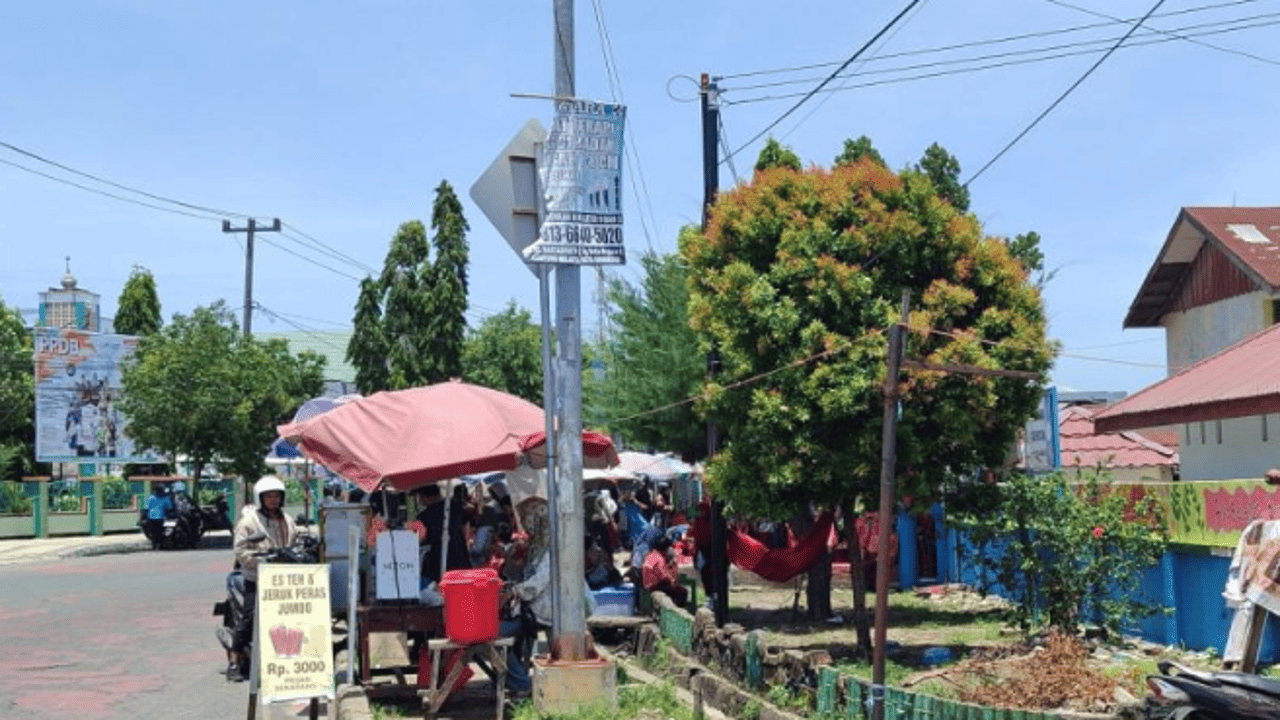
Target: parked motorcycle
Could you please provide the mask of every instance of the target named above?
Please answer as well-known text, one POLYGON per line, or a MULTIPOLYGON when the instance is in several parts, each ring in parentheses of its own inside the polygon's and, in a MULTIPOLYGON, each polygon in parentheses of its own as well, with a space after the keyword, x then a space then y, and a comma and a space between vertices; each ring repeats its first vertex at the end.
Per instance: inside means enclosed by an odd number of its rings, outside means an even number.
POLYGON ((1233 672, 1206 672, 1185 667, 1169 661, 1161 661, 1158 665, 1161 674, 1148 676, 1147 683, 1159 705, 1168 709, 1167 720, 1280 720, 1280 682, 1245 673, 1233 672))
MULTIPOLYGON (((222 617, 222 623, 215 631, 218 641, 228 653, 236 652, 236 627, 252 627, 252 618, 246 616, 247 612, 252 611, 254 603, 246 601, 242 571, 237 569, 229 573, 226 582, 228 594, 226 600, 214 604, 213 615, 222 617)), ((296 536, 294 544, 285 548, 276 548, 256 554, 262 563, 305 564, 315 564, 319 562, 319 541, 315 536, 300 533, 296 536)), ((243 661, 236 666, 228 668, 228 679, 247 679, 250 673, 250 663, 254 638, 249 637, 243 649, 243 661)), ((250 537, 251 542, 259 542, 267 536, 259 534, 250 537)))
POLYGON ((229 505, 224 494, 218 494, 213 506, 201 506, 200 511, 202 518, 202 523, 204 531, 219 530, 231 530, 233 526, 230 518, 229 505))
POLYGON ((151 543, 153 549, 177 549, 197 547, 205 529, 202 515, 199 511, 189 508, 183 511, 172 511, 162 520, 152 520, 142 517, 137 524, 151 543))
POLYGON ((183 511, 179 511, 164 520, 159 542, 160 548, 169 549, 196 548, 204 531, 201 514, 193 508, 189 508, 183 511))

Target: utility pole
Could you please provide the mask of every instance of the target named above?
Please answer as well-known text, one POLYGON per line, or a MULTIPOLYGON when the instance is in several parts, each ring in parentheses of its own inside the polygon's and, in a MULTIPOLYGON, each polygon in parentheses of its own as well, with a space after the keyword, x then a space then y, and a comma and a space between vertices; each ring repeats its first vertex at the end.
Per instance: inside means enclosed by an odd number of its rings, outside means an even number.
POLYGON ((886 376, 882 389, 884 398, 877 565, 876 584, 875 630, 874 634, 871 720, 884 720, 885 676, 885 647, 887 639, 887 604, 889 580, 888 555, 890 540, 890 527, 893 515, 896 468, 896 448, 899 396, 899 380, 901 371, 905 328, 908 322, 910 297, 909 291, 903 290, 900 321, 890 329, 886 376))
MULTIPOLYGON (((559 601, 553 624, 554 645, 559 648, 559 660, 578 661, 586 659, 586 631, 582 573, 585 551, 582 540, 585 525, 581 487, 582 470, 581 297, 581 272, 578 264, 560 264, 555 267, 556 296, 555 307, 559 357, 556 366, 555 380, 558 388, 555 483, 557 570, 553 580, 559 601)), ((573 0, 554 0, 554 55, 555 93, 558 101, 572 99, 575 93, 573 0)))
POLYGON ((227 233, 234 233, 245 232, 247 237, 245 260, 245 273, 243 319, 243 331, 245 338, 252 335, 251 328, 253 265, 253 253, 255 232, 281 232, 281 222, 278 217, 274 219, 271 227, 259 227, 255 219, 250 218, 246 227, 240 228, 233 228, 228 220, 224 220, 222 224, 222 232, 227 233))
MULTIPOLYGON (((710 210, 717 198, 719 181, 718 137, 719 115, 718 86, 703 72, 700 83, 704 185, 702 229, 705 233, 708 226, 710 210)), ((728 565, 726 556, 727 526, 723 512, 723 501, 713 498, 710 515, 711 532, 710 565, 711 587, 706 589, 709 593, 716 624, 722 627, 729 621, 728 602, 728 565)), ((708 460, 718 451, 718 429, 714 418, 708 418, 707 436, 708 460)), ((709 378, 719 374, 721 364, 718 352, 714 347, 707 357, 709 378)))

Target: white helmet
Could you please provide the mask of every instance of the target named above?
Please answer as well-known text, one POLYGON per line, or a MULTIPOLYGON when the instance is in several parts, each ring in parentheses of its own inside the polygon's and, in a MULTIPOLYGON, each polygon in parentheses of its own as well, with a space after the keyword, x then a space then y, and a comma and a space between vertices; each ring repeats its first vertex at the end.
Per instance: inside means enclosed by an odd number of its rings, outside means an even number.
POLYGON ((277 491, 283 494, 287 491, 284 484, 276 475, 268 475, 262 477, 255 483, 254 490, 254 496, 259 507, 264 505, 262 495, 267 492, 277 491))

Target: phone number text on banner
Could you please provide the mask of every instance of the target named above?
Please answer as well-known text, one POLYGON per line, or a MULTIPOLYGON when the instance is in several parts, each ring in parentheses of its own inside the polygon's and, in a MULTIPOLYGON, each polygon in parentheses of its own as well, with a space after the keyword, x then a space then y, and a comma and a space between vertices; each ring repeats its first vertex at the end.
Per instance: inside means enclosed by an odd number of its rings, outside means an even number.
POLYGON ((540 154, 539 175, 546 202, 546 213, 537 241, 523 251, 527 262, 565 264, 624 264, 626 259, 622 231, 621 176, 625 106, 582 100, 563 100, 556 103, 556 116, 540 154))

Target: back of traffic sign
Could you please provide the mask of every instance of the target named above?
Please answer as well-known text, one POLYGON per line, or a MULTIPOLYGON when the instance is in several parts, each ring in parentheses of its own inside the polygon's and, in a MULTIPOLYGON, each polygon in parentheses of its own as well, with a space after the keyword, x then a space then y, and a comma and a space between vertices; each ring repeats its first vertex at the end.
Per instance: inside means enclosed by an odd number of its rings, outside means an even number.
MULTIPOLYGON (((537 119, 530 118, 469 190, 473 200, 520 258, 524 261, 523 250, 537 240, 543 204, 538 181, 537 164, 538 146, 547 138, 547 131, 537 119)), ((527 267, 537 276, 536 270, 526 263, 527 267)))

